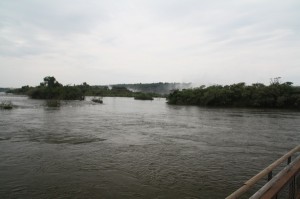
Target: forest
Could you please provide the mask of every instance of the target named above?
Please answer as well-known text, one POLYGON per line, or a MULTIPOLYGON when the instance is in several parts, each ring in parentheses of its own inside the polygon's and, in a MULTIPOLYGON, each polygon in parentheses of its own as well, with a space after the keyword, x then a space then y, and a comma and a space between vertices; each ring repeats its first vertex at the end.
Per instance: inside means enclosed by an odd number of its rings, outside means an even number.
POLYGON ((261 83, 256 83, 251 85, 247 85, 244 83, 240 83, 229 85, 222 86, 222 85, 205 86, 201 86, 197 88, 189 89, 184 89, 181 91, 177 90, 173 92, 168 95, 167 100, 169 104, 180 105, 196 105, 200 106, 221 107, 242 107, 265 108, 287 108, 300 109, 300 87, 294 86, 292 82, 279 83, 279 79, 275 79, 275 81, 271 81, 270 85, 265 85, 261 83))

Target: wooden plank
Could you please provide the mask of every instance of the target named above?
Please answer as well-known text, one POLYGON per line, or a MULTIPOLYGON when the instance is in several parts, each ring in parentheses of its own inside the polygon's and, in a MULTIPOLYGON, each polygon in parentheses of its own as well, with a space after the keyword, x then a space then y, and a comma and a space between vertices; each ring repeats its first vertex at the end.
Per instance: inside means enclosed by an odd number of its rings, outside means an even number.
POLYGON ((244 185, 227 197, 225 198, 228 199, 237 199, 240 197, 252 187, 260 180, 265 176, 269 174, 272 171, 279 165, 293 155, 294 153, 299 152, 300 148, 300 145, 299 145, 274 162, 256 175, 244 183, 244 185))
POLYGON ((283 177, 276 181, 274 185, 268 190, 267 190, 261 198, 262 199, 268 199, 272 198, 277 195, 280 190, 297 174, 300 170, 300 162, 298 159, 297 163, 290 168, 283 177))
POLYGON ((300 156, 298 156, 292 163, 288 165, 282 170, 273 178, 261 188, 253 195, 249 198, 252 199, 257 199, 261 198, 264 193, 268 190, 278 181, 286 175, 286 173, 290 171, 292 167, 296 165, 299 161, 300 163, 300 156))

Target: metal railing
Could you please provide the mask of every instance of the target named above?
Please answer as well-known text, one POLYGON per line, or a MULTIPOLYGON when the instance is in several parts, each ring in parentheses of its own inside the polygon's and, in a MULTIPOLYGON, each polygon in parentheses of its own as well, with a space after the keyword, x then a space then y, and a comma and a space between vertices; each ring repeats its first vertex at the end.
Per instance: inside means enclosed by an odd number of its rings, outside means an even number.
MULTIPOLYGON (((271 164, 256 175, 244 183, 245 184, 226 198, 227 199, 237 199, 247 192, 262 179, 268 175, 268 182, 253 195, 249 198, 254 199, 262 198, 269 199, 273 199, 273 198, 277 199, 279 194, 283 189, 284 187, 288 186, 288 199, 300 199, 298 192, 296 181, 298 175, 300 171, 300 156, 298 157, 292 162, 292 157, 295 153, 300 152, 300 145, 299 145, 271 164), (285 161, 287 162, 287 166, 282 170, 273 178, 273 173, 274 169, 278 167, 278 166, 285 161)), ((300 185, 300 176, 299 179, 299 183, 300 185)))

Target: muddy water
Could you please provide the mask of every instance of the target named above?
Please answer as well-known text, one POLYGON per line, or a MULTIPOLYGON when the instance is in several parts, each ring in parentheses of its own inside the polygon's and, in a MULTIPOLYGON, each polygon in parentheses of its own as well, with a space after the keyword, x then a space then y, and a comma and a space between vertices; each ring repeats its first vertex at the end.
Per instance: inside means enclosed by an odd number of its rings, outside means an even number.
POLYGON ((223 198, 237 188, 247 179, 289 150, 299 144, 300 138, 300 112, 280 110, 226 109, 174 106, 167 105, 164 99, 156 99, 152 101, 138 101, 131 98, 104 98, 104 105, 94 104, 89 97, 84 101, 62 102, 60 108, 48 108, 44 100, 31 100, 26 97, 0 94, 0 101, 9 100, 18 107, 12 110, 0 110, 0 198, 223 198))

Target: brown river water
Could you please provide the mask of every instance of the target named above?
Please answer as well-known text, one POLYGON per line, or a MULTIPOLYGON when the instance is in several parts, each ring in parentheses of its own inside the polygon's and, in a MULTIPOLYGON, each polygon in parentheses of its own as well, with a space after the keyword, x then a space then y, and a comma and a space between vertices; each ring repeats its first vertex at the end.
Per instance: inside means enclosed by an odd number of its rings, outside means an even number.
POLYGON ((0 198, 20 198, 24 199, 59 198, 164 198, 223 198, 241 186, 243 182, 251 177, 285 153, 299 144, 300 138, 300 112, 288 110, 240 109, 224 108, 208 108, 189 106, 178 106, 168 105, 164 99, 156 99, 152 101, 139 101, 132 98, 103 98, 104 104, 94 104, 89 97, 84 101, 64 101, 59 108, 48 108, 44 100, 33 100, 23 96, 6 95, 2 93, 0 97, 0 102, 7 100, 18 106, 11 110, 0 110, 0 198))

